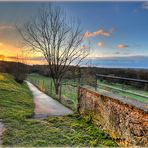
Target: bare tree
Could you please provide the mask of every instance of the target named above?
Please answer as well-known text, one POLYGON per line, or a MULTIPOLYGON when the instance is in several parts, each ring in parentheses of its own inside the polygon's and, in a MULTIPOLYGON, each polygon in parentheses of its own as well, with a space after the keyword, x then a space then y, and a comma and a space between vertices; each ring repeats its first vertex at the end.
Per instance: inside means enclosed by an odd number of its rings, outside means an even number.
POLYGON ((32 18, 28 23, 24 24, 23 28, 18 29, 25 42, 30 46, 32 50, 38 52, 42 53, 42 54, 46 60, 47 61, 50 72, 50 76, 52 77, 57 95, 59 92, 59 88, 62 80, 65 74, 68 70, 70 65, 79 65, 80 63, 88 54, 86 47, 87 46, 82 46, 82 42, 83 38, 82 31, 80 27, 80 24, 78 20, 70 19, 67 18, 66 15, 63 10, 59 7, 51 6, 50 4, 50 6, 40 9, 38 14, 37 16, 32 18))

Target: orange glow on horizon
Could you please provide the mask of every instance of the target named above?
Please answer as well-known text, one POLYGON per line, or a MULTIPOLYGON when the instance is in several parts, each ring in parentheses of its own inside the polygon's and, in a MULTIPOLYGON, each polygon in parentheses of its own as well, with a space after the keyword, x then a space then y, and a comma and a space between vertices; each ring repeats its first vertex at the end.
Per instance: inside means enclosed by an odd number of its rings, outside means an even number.
POLYGON ((17 52, 19 52, 20 49, 13 46, 8 45, 3 43, 0 43, 0 55, 4 55, 6 57, 11 56, 15 56, 17 52))
MULTIPOLYGON (((19 49, 21 48, 19 48, 5 44, 1 42, 0 43, 0 60, 5 61, 9 61, 16 62, 17 60, 17 55, 21 55, 22 53, 23 52, 19 49)), ((17 61, 20 61, 24 63, 29 65, 38 64, 46 64, 46 62, 42 60, 37 60, 33 59, 33 58, 41 56, 40 54, 35 54, 37 55, 32 56, 34 55, 30 55, 26 57, 22 57, 25 59, 21 59, 21 58, 17 61), (28 60, 26 59, 29 58, 28 60)))
POLYGON ((13 62, 19 62, 29 65, 46 65, 47 64, 46 61, 38 60, 20 60, 22 59, 18 60, 15 60, 8 57, 9 58, 6 57, 4 58, 0 56, 0 61, 4 61, 13 62))

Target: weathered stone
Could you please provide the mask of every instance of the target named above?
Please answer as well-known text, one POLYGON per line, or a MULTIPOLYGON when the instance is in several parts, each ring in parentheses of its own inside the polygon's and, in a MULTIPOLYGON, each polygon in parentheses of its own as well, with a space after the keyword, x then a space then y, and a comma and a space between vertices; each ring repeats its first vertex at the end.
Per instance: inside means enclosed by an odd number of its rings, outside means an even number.
MULTIPOLYGON (((144 110, 141 109, 136 106, 126 103, 126 101, 121 99, 119 100, 109 96, 100 94, 96 92, 83 88, 79 88, 78 109, 79 113, 83 116, 91 115, 93 120, 97 125, 102 127, 110 136, 117 140, 120 145, 123 146, 129 146, 133 145, 142 146, 148 146, 148 113, 144 110)), ((132 101, 127 100, 130 102, 132 101)))

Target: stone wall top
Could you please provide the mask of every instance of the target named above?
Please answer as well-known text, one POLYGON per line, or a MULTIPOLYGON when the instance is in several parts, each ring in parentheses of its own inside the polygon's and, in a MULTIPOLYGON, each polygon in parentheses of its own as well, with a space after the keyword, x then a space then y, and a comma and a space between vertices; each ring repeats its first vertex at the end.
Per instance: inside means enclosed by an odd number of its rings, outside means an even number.
POLYGON ((121 96, 108 91, 101 92, 97 91, 91 87, 87 86, 79 86, 82 87, 80 88, 87 89, 88 92, 94 93, 94 94, 99 96, 100 95, 106 96, 111 98, 122 102, 122 103, 130 105, 139 109, 147 113, 148 113, 148 103, 143 103, 141 102, 128 97, 121 96))

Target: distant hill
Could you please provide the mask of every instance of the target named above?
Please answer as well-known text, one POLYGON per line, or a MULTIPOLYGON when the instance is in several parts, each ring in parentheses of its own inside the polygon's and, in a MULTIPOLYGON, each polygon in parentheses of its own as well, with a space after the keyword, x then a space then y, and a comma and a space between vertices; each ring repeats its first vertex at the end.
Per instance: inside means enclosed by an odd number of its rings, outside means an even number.
MULTIPOLYGON (((123 77, 133 78, 138 79, 143 79, 148 80, 148 69, 144 69, 128 68, 107 68, 89 67, 79 67, 81 70, 81 75, 86 74, 86 70, 87 72, 87 74, 95 75, 95 74, 112 75, 123 77)), ((26 67, 27 71, 27 73, 38 73, 43 75, 48 76, 49 74, 48 66, 46 65, 28 65, 20 63, 21 65, 26 67)), ((11 73, 16 69, 14 68, 17 62, 14 62, 0 61, 0 72, 11 73)), ((74 73, 73 72, 74 66, 70 66, 66 76, 64 77, 68 78, 72 78, 74 77, 74 73)))

